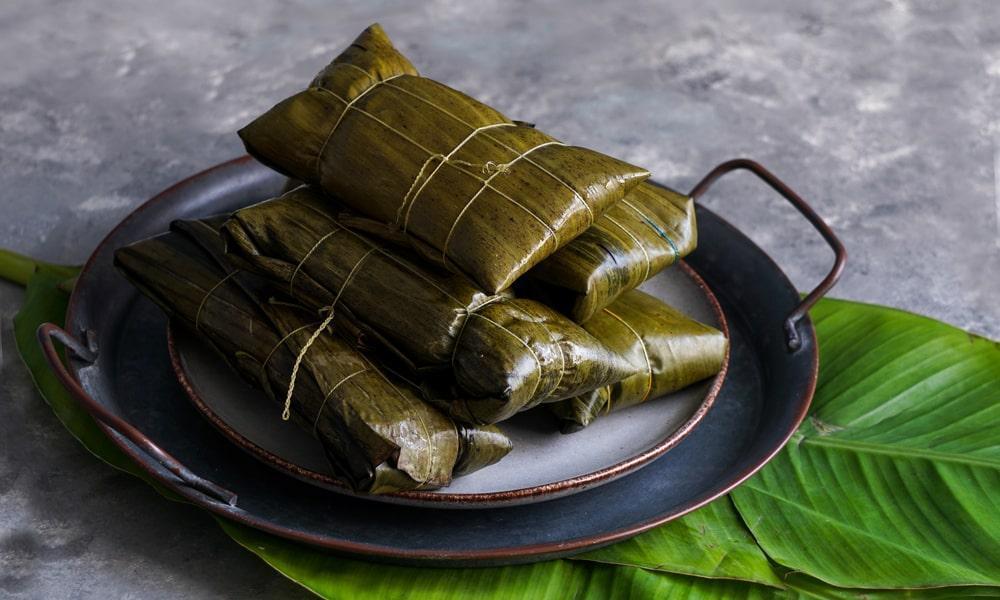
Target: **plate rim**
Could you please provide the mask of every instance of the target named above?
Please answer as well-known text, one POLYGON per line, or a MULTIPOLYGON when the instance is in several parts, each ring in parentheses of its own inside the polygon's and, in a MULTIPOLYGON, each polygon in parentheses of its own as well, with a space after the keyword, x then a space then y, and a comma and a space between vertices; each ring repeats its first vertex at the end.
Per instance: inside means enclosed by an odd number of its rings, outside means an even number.
MULTIPOLYGON (((702 400, 688 418, 665 437, 648 448, 611 465, 591 472, 561 480, 510 490, 476 493, 439 493, 429 490, 414 490, 394 492, 380 495, 354 491, 343 481, 298 465, 262 447, 235 429, 206 402, 186 367, 182 352, 177 348, 174 319, 168 319, 166 338, 171 367, 186 396, 200 414, 230 442, 271 468, 326 490, 370 501, 432 508, 459 509, 500 507, 541 502, 591 489, 632 473, 646 466, 675 447, 699 425, 714 404, 727 376, 730 360, 730 344, 726 348, 722 367, 712 380, 702 400)), ((728 321, 714 292, 697 272, 682 259, 667 268, 679 268, 697 287, 710 306, 719 328, 728 341, 730 336, 728 321)), ((563 435, 554 428, 553 435, 563 435)))
MULTIPOLYGON (((283 525, 266 516, 244 510, 234 503, 226 503, 186 485, 152 457, 100 420, 95 421, 99 427, 145 474, 188 501, 219 517, 287 539, 337 552, 374 559, 388 559, 412 564, 467 565, 484 566, 534 561, 557 557, 623 540, 690 513, 725 495, 759 471, 781 451, 805 417, 815 392, 817 382, 819 355, 814 324, 808 315, 799 322, 808 355, 803 357, 809 367, 799 375, 805 379, 799 394, 789 400, 795 407, 787 427, 782 429, 771 449, 735 473, 724 482, 677 510, 669 510, 646 519, 600 533, 551 542, 473 550, 442 550, 408 549, 377 543, 359 542, 337 537, 335 532, 322 533, 283 525)), ((109 254, 110 243, 124 230, 159 205, 188 190, 211 185, 219 177, 244 178, 254 183, 260 178, 278 176, 244 155, 208 168, 176 182, 141 204, 113 227, 91 253, 80 272, 79 282, 92 285, 100 281, 98 260, 109 254)), ((72 330, 82 329, 90 317, 89 307, 94 291, 78 284, 74 289, 67 306, 64 325, 72 330)), ((103 397, 95 400, 84 387, 85 376, 81 372, 91 365, 70 356, 67 365, 70 377, 60 381, 81 404, 109 402, 103 397)), ((795 288, 785 273, 763 249, 723 217, 705 207, 699 206, 738 238, 743 238, 759 253, 761 260, 770 265, 779 284, 788 291, 795 294, 795 288)))

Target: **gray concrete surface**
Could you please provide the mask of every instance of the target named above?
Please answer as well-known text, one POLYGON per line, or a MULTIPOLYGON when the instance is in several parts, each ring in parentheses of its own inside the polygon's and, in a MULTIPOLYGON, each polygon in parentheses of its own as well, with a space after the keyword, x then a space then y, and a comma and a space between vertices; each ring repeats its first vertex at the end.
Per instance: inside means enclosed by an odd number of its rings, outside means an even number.
MULTIPOLYGON (((366 25, 378 19, 424 73, 484 99, 515 118, 534 122, 560 138, 605 151, 650 168, 660 180, 686 190, 716 162, 738 155, 756 157, 800 191, 842 235, 852 259, 835 296, 904 307, 1000 338, 1000 237, 998 84, 1000 80, 1000 4, 987 0, 971 2, 893 0, 752 2, 742 0, 654 2, 413 2, 359 1, 344 3, 246 0, 147 2, 125 1, 6 0, 0 7, 0 245, 55 261, 81 262, 109 228, 141 201, 179 178, 241 153, 235 129, 301 85, 366 25)), ((0 596, 18 598, 87 598, 298 597, 304 593, 228 540, 199 511, 164 501, 142 484, 99 463, 68 436, 35 393, 13 350, 10 320, 22 297, 17 287, 0 283, 0 398, 0 596)), ((830 263, 830 253, 799 217, 747 178, 736 178, 705 200, 759 240, 803 290, 816 282, 830 263)))

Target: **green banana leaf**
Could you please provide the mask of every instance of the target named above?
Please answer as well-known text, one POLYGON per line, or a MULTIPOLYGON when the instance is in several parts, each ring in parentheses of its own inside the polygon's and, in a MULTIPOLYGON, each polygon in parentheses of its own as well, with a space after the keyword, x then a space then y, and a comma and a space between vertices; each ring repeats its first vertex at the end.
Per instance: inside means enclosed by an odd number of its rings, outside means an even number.
MULTIPOLYGON (((555 561, 533 565, 492 569, 417 569, 390 566, 334 557, 328 553, 292 543, 220 519, 219 523, 228 534, 291 579, 322 595, 340 586, 356 591, 373 589, 377 582, 388 579, 414 593, 410 597, 433 598, 437 588, 439 597, 462 598, 461 587, 473 578, 485 590, 495 590, 494 597, 520 598, 525 585, 551 585, 556 592, 565 589, 567 574, 573 575, 577 589, 586 589, 591 565, 583 561, 555 561), (415 584, 412 577, 418 571, 419 583, 415 584), (450 590, 451 596, 439 595, 450 590)), ((14 320, 17 347, 40 393, 69 431, 94 455, 115 467, 146 480, 168 499, 179 500, 177 496, 151 479, 110 441, 92 419, 66 392, 47 365, 35 337, 36 328, 45 321, 62 325, 68 298, 61 286, 77 271, 40 265, 33 275, 28 276, 24 304, 14 320)), ((683 578, 676 585, 678 597, 709 597, 716 593, 704 588, 711 585, 711 577, 767 582, 780 586, 761 551, 746 543, 747 533, 733 511, 724 512, 728 519, 713 519, 710 526, 696 512, 627 543, 635 544, 649 536, 644 546, 653 553, 651 545, 662 544, 659 569, 669 572, 674 566, 702 578, 683 578), (741 540, 732 550, 739 559, 724 559, 733 540, 741 540)), ((635 577, 663 584, 662 580, 628 573, 641 570, 630 565, 628 556, 617 562, 607 548, 598 560, 619 563, 626 566, 600 566, 602 585, 609 586, 610 573, 617 573, 624 590, 635 577)), ((720 587, 718 594, 745 585, 734 581, 720 587)), ((10 271, 0 264, 0 278, 8 278, 10 271)), ((533 590, 529 597, 543 597, 544 589, 533 590)), ((380 597, 376 593, 348 597, 380 597)))
POLYGON ((848 589, 834 587, 801 573, 787 572, 784 576, 785 583, 788 587, 789 597, 801 599, 832 600, 895 600, 907 598, 926 600, 949 600, 961 598, 997 598, 1000 591, 996 587, 986 586, 961 586, 930 588, 900 589, 848 589))
MULTIPOLYGON (((70 281, 79 273, 79 267, 59 265, 36 260, 4 249, 0 249, 0 279, 5 279, 22 286, 26 286, 28 282, 36 273, 40 273, 51 276, 57 276, 70 281)), ((38 301, 50 303, 65 303, 67 299, 64 295, 38 301)))
POLYGON ((690 577, 635 568, 618 567, 568 560, 484 569, 441 569, 392 566, 341 558, 325 553, 308 550, 297 544, 231 523, 222 523, 223 529, 239 543, 262 558, 279 571, 324 598, 351 600, 361 598, 431 600, 462 599, 490 600, 551 599, 637 599, 661 598, 694 599, 698 598, 765 599, 780 597, 782 590, 731 580, 690 577))
MULTIPOLYGON (((836 521, 831 532, 817 530, 813 515, 790 509, 782 502, 767 515, 751 514, 751 498, 774 492, 765 486, 788 454, 812 447, 807 437, 781 454, 761 475, 737 490, 739 516, 724 498, 696 512, 627 541, 570 559, 523 566, 486 569, 421 569, 375 564, 338 557, 220 520, 220 526, 240 544, 304 587, 326 597, 455 598, 535 598, 556 597, 645 598, 923 598, 998 597, 999 587, 975 586, 898 590, 870 588, 882 584, 875 576, 861 583, 864 589, 839 589, 809 575, 827 579, 830 566, 815 558, 817 552, 836 552, 836 521), (766 528, 797 532, 813 525, 813 539, 791 534, 782 547, 766 528), (769 559, 754 542, 754 536, 771 554, 769 559), (747 530, 738 516, 752 526, 747 530)), ((836 386, 829 373, 860 369, 866 349, 884 347, 894 335, 904 337, 915 318, 924 329, 924 335, 942 335, 955 344, 951 364, 996 362, 996 344, 972 337, 942 324, 889 309, 839 301, 822 301, 814 311, 825 362, 815 403, 817 420, 803 426, 806 436, 830 430, 834 418, 864 420, 871 411, 852 409, 851 397, 861 404, 866 400, 836 386), (886 330, 871 328, 871 337, 859 344, 842 338, 845 326, 855 320, 867 323, 903 321, 886 330), (853 346, 853 354, 835 354, 853 346)), ((41 394, 70 432, 98 457, 123 470, 148 480, 108 439, 89 416, 69 396, 49 370, 34 337, 37 326, 46 321, 61 323, 66 307, 65 283, 74 272, 40 265, 28 281, 24 305, 14 320, 17 346, 41 394)), ((900 359, 885 358, 884 363, 905 372, 915 369, 932 374, 933 381, 914 384, 915 392, 928 385, 939 390, 949 382, 962 386, 965 368, 946 371, 936 366, 936 361, 913 351, 898 354, 900 359)), ((980 439, 978 460, 984 461, 1000 436, 984 410, 970 439, 980 439)), ((910 422, 922 420, 921 410, 934 413, 912 393, 888 412, 910 422)), ((972 540, 935 528, 937 535, 952 535, 951 543, 989 545, 990 538, 972 540)), ((802 473, 822 483, 832 476, 819 464, 802 473)), ((845 504, 867 517, 878 505, 845 504)), ((974 505, 984 502, 971 488, 964 498, 974 505)), ((992 586, 999 584, 991 569, 980 578, 992 586)), ((919 572, 910 572, 900 585, 913 586, 919 572)), ((0 256, 0 278, 13 279, 4 262, 0 256)), ((833 488, 830 493, 840 491, 839 499, 858 490, 833 488)), ((986 481, 980 496, 996 490, 986 481)), ((176 499, 169 491, 151 482, 166 497, 176 499)), ((949 449, 961 459, 965 450, 949 449)), ((978 569, 972 561, 961 568, 978 569)))
POLYGON ((617 544, 575 556, 574 559, 621 565, 636 566, 652 570, 706 577, 744 580, 780 588, 784 585, 778 572, 773 568, 743 523, 728 497, 720 499, 684 517, 617 544))
MULTIPOLYGON (((800 573, 786 573, 785 589, 732 580, 688 576, 642 568, 592 564, 575 560, 564 560, 528 565, 482 569, 435 569, 384 565, 336 557, 242 526, 220 521, 223 530, 239 543, 280 572, 323 598, 350 600, 361 598, 412 600, 444 600, 473 598, 477 600, 564 599, 673 599, 677 600, 718 598, 729 600, 783 599, 882 600, 909 598, 931 600, 959 598, 996 598, 998 589, 984 586, 907 590, 849 590, 833 587, 800 573)), ((670 544, 682 544, 683 540, 673 539, 670 544)), ((697 561, 697 548, 690 555, 697 561)))
POLYGON ((141 477, 142 471, 122 452, 112 443, 89 415, 74 401, 47 365, 35 335, 38 326, 47 321, 62 325, 69 297, 59 289, 60 284, 77 273, 78 269, 70 267, 55 267, 39 264, 36 271, 34 265, 26 266, 25 281, 27 285, 23 305, 13 319, 16 346, 20 355, 27 366, 36 387, 63 424, 89 451, 109 464, 123 471, 141 477))
POLYGON ((766 553, 778 563, 843 587, 922 587, 1000 583, 1000 344, 929 319, 897 310, 826 299, 812 311, 821 342, 820 380, 810 416, 784 451, 759 474, 732 494, 739 512, 766 553))

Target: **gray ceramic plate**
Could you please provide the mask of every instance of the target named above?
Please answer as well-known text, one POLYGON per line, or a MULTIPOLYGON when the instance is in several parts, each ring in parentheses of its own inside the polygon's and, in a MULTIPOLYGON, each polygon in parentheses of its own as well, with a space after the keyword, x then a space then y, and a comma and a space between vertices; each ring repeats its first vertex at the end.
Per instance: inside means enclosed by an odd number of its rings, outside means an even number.
MULTIPOLYGON (((386 502, 458 508, 476 508, 537 502, 575 493, 612 481, 644 466, 673 447, 697 425, 712 404, 725 378, 726 367, 715 377, 681 391, 604 416, 582 431, 566 435, 558 433, 556 422, 544 411, 528 411, 500 425, 513 442, 514 450, 499 463, 455 480, 447 489, 363 496, 386 502)), ((342 493, 352 493, 337 479, 318 441, 308 436, 295 424, 280 420, 278 407, 261 392, 245 384, 212 350, 185 329, 170 327, 167 344, 178 379, 198 410, 230 440, 266 464, 305 481, 342 493)), ((713 294, 697 274, 683 263, 646 282, 642 289, 698 320, 726 331, 725 318, 713 294)))

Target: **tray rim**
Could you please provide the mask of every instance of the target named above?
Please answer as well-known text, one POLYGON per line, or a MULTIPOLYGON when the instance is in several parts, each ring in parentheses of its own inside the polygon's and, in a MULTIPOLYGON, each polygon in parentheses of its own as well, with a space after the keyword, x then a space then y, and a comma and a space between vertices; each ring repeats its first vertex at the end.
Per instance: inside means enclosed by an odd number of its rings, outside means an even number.
MULTIPOLYGON (((702 498, 676 511, 670 511, 619 529, 563 541, 474 550, 437 550, 407 549, 377 544, 337 539, 325 535, 297 530, 280 525, 230 504, 217 500, 173 477, 164 469, 155 467, 150 456, 107 424, 95 419, 98 425, 121 450, 152 478, 190 502, 226 519, 288 539, 338 552, 377 559, 386 559, 424 563, 462 561, 484 566, 543 560, 609 544, 631 537, 692 512, 723 496, 755 474, 781 451, 805 417, 816 389, 819 358, 815 329, 811 319, 807 316, 798 323, 804 330, 804 338, 811 341, 807 359, 811 368, 805 375, 805 388, 788 429, 779 436, 780 442, 757 462, 739 471, 728 483, 709 492, 702 498)), ((255 163, 248 154, 215 165, 176 182, 140 205, 120 221, 96 246, 80 271, 79 278, 83 281, 93 269, 100 254, 116 235, 154 205, 216 173, 255 163)), ((88 365, 72 358, 67 365, 69 378, 61 379, 70 392, 84 405, 93 401, 81 384, 80 371, 88 365)), ((772 267, 777 278, 791 290, 795 290, 787 276, 770 255, 748 238, 750 243, 760 251, 761 258, 772 267)), ((77 286, 68 301, 65 323, 67 327, 76 323, 76 315, 82 294, 77 286)), ((745 238, 741 231, 722 217, 709 210, 722 225, 745 238)))
MULTIPOLYGON (((402 504, 432 508, 490 508, 540 502, 581 492, 610 482, 640 469, 666 453, 686 438, 701 422, 714 404, 729 372, 730 350, 728 343, 721 370, 710 379, 711 383, 697 407, 685 421, 654 445, 612 465, 574 477, 532 486, 494 492, 474 493, 450 493, 442 494, 427 490, 415 490, 376 495, 351 491, 347 485, 335 478, 306 468, 291 462, 260 446, 236 430, 214 411, 202 397, 186 368, 175 339, 175 325, 172 319, 168 319, 167 332, 167 347, 172 369, 185 394, 199 413, 211 423, 226 439, 269 467, 327 490, 374 502, 402 504)), ((682 259, 669 268, 678 268, 688 276, 699 289, 710 306, 719 328, 728 341, 730 334, 728 321, 714 293, 701 276, 682 259)), ((562 435, 554 429, 553 435, 562 435)))

